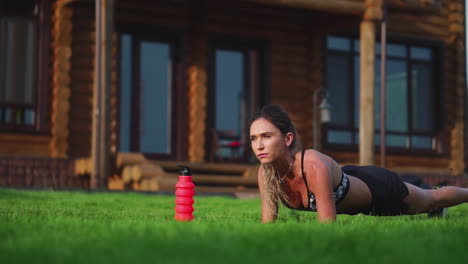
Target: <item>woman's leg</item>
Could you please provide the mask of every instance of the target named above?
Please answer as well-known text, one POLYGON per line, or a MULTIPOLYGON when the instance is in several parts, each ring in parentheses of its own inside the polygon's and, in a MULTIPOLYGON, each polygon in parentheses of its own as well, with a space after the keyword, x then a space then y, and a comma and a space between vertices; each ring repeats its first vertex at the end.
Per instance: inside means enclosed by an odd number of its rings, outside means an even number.
POLYGON ((454 206, 459 204, 468 202, 468 189, 459 187, 449 186, 437 189, 429 189, 431 190, 422 189, 409 183, 405 183, 408 188, 409 192, 408 196, 403 201, 408 205, 408 209, 407 214, 413 214, 426 213, 434 211, 442 208, 454 206))

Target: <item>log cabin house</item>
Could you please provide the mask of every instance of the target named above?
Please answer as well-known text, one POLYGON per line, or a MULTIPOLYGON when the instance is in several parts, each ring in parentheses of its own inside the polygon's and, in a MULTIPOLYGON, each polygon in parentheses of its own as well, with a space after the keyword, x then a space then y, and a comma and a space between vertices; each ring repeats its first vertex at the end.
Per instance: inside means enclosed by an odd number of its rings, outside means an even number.
POLYGON ((178 163, 190 164, 195 172, 194 180, 200 191, 248 191, 256 189, 256 162, 249 149, 248 134, 249 117, 263 104, 274 103, 284 107, 294 121, 304 147, 317 149, 333 157, 341 164, 379 164, 402 173, 422 176, 430 183, 443 180, 452 184, 463 185, 467 167, 467 152, 465 56, 465 5, 463 0, 138 0, 17 0, 0 2, 0 187, 98 188, 144 190, 173 190, 178 163), (385 143, 380 140, 381 79, 386 80, 385 107, 385 143), (386 63, 386 75, 381 75, 382 57, 386 63), (328 104, 328 118, 324 115, 325 100, 328 104))

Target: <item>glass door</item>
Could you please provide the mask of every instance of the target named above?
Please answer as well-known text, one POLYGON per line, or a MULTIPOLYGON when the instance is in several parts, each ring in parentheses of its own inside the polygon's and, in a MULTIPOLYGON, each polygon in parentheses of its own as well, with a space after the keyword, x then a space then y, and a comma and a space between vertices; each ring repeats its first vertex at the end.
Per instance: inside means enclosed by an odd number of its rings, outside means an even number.
POLYGON ((251 161, 251 155, 250 146, 248 140, 248 127, 250 119, 254 111, 258 109, 262 103, 264 103, 265 94, 262 81, 264 76, 261 66, 263 55, 259 46, 248 43, 241 43, 231 42, 228 44, 220 43, 216 43, 211 50, 210 61, 209 108, 208 114, 207 145, 207 160, 215 162, 224 162, 228 161, 237 162, 247 162, 251 161))
POLYGON ((174 77, 176 69, 174 62, 174 42, 166 39, 157 39, 131 34, 122 34, 121 38, 120 100, 120 151, 142 152, 148 155, 160 158, 175 158, 175 142, 176 118, 174 109, 175 87, 174 77))

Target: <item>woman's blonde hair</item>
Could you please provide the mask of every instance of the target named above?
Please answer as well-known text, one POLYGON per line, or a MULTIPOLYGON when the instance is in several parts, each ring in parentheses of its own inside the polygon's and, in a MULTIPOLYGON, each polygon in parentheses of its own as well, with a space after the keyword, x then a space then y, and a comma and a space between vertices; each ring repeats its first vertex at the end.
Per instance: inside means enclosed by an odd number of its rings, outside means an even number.
MULTIPOLYGON (((251 121, 251 125, 255 121, 262 118, 267 120, 281 131, 282 135, 286 136, 290 131, 293 135, 293 140, 291 144, 288 148, 292 159, 295 160, 295 155, 300 149, 299 139, 293 123, 286 112, 280 107, 276 105, 266 105, 254 115, 251 121)), ((268 203, 272 209, 274 205, 282 199, 288 203, 288 198, 281 186, 277 170, 270 164, 262 164, 263 172, 263 183, 258 183, 263 185, 268 202, 268 203)))

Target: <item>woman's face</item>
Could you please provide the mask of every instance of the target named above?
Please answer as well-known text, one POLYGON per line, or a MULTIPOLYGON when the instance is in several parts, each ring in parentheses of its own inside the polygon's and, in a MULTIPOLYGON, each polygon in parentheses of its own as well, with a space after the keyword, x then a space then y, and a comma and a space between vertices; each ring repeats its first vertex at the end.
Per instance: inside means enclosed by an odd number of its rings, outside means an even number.
POLYGON ((279 157, 288 151, 288 147, 292 142, 293 133, 289 132, 285 137, 281 132, 281 131, 270 122, 264 118, 260 118, 253 122, 250 127, 250 133, 251 145, 252 149, 256 156, 262 164, 270 163, 275 161, 279 157))

